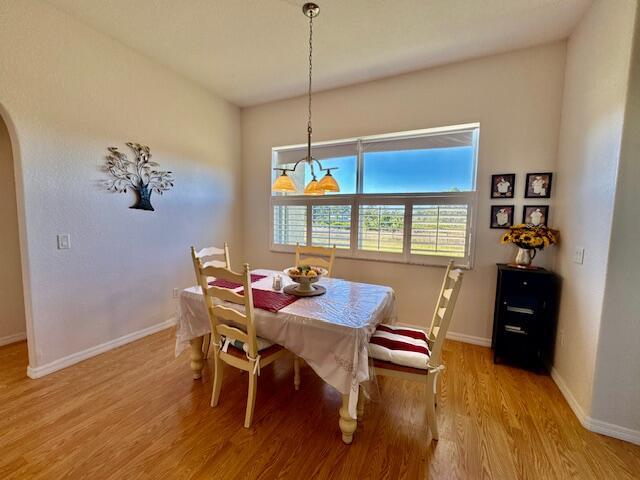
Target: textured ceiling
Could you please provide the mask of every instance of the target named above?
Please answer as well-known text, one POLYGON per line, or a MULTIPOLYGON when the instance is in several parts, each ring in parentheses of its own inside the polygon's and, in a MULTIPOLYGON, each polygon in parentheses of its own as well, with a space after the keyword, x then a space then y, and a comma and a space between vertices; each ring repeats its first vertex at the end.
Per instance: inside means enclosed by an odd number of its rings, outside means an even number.
MULTIPOLYGON (((90 26, 114 38, 240 106, 245 106, 298 95, 306 91, 308 21, 301 12, 301 0, 45 0, 90 26)), ((592 0, 317 0, 322 10, 314 25, 314 90, 321 90, 370 80, 470 58, 526 47, 567 37, 592 0)))

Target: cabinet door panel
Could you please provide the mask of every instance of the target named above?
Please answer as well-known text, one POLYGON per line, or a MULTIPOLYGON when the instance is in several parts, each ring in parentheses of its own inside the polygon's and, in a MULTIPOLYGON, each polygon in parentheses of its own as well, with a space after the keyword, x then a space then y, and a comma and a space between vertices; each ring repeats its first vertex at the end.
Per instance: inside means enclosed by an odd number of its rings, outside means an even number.
POLYGON ((503 294, 508 295, 538 295, 544 292, 547 283, 542 275, 534 274, 518 274, 518 272, 504 272, 503 275, 503 285, 502 283, 503 294))

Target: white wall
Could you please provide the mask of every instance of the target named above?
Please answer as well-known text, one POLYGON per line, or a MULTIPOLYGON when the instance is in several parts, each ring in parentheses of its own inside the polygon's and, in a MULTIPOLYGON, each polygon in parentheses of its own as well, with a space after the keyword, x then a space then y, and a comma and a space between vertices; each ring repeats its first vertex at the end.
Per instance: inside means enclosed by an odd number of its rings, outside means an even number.
POLYGON ((5 124, 0 117, 0 263, 1 267, 0 272, 0 345, 10 343, 24 339, 26 335, 24 304, 22 288, 22 279, 18 221, 16 201, 16 194, 14 178, 13 157, 9 133, 5 124))
MULTIPOLYGON (((565 58, 565 42, 548 45, 422 71, 373 82, 314 94, 314 140, 318 141, 475 122, 481 123, 478 177, 479 203, 475 269, 467 275, 451 330, 478 339, 488 339, 491 335, 496 272, 495 263, 508 261, 514 257, 513 247, 499 245, 498 238, 502 230, 489 230, 490 204, 513 203, 508 201, 489 201, 489 186, 491 173, 517 173, 516 220, 520 221, 525 172, 553 171, 555 167, 565 58)), ((292 263, 291 255, 269 252, 269 210, 271 151, 273 146, 305 142, 306 98, 298 98, 242 109, 245 253, 252 266, 282 268, 292 263)), ((444 271, 438 268, 368 261, 338 259, 335 275, 350 279, 391 285, 397 293, 399 321, 424 325, 430 318, 444 271)), ((553 251, 542 253, 536 263, 549 266, 553 251)), ((552 206, 550 216, 553 225, 555 214, 552 206)))
POLYGON ((558 250, 556 270, 563 279, 558 331, 560 341, 563 336, 566 343, 556 342, 555 371, 577 403, 579 416, 590 415, 596 355, 603 303, 620 146, 623 124, 635 6, 633 0, 595 1, 568 41, 566 75, 564 92, 556 189, 556 224, 561 232, 561 244, 558 250), (578 245, 586 249, 583 265, 573 264, 573 252, 578 245))
POLYGON ((638 246, 640 235, 640 216, 637 211, 640 204, 640 163, 637 156, 640 151, 640 62, 638 58, 640 51, 640 41, 638 17, 640 12, 636 12, 635 34, 631 70, 622 141, 606 282, 593 392, 592 416, 598 420, 636 431, 636 442, 640 442, 640 350, 640 297, 637 290, 640 283, 640 252, 638 246))
POLYGON ((0 103, 14 128, 14 152, 19 164, 19 207, 24 209, 23 244, 27 246, 25 262, 25 297, 33 328, 29 331, 30 367, 36 368, 75 353, 168 320, 176 313, 171 289, 194 284, 188 248, 193 242, 200 246, 229 240, 235 258, 242 258, 240 235, 240 110, 102 34, 96 32, 46 4, 32 0, 0 2, 0 103), (154 159, 175 173, 176 187, 162 197, 151 197, 157 212, 131 210, 133 195, 111 194, 99 189, 98 182, 106 177, 100 170, 108 146, 124 147, 126 140, 150 145, 154 159), (60 233, 71 234, 71 250, 56 250, 56 237, 60 233))

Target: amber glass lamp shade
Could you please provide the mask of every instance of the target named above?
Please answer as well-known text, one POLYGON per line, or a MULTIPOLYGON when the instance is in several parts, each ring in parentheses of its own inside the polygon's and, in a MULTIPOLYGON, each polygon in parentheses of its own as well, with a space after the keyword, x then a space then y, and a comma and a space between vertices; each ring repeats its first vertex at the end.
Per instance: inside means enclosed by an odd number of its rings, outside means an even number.
POLYGON ((320 184, 314 176, 312 180, 308 183, 304 190, 304 194, 307 195, 324 195, 324 190, 320 185, 320 184))
POLYGON ((340 188, 337 182, 333 176, 332 176, 330 171, 320 180, 319 185, 324 191, 333 192, 340 192, 340 188))
POLYGON ((277 178, 272 187, 272 190, 275 192, 292 193, 297 191, 296 187, 292 179, 287 175, 286 171, 283 171, 281 175, 277 178))

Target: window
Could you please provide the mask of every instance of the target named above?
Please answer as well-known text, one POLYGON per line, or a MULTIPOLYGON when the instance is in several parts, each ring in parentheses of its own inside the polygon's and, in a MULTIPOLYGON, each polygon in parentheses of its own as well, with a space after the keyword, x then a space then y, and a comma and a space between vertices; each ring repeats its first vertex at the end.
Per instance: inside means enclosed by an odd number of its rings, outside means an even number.
POLYGON ((436 255, 461 258, 465 256, 465 246, 467 227, 468 209, 467 205, 414 205, 412 215, 411 246, 411 253, 419 255, 436 255))
POLYGON ((404 139, 363 142, 363 194, 428 193, 472 191, 474 181, 474 167, 475 159, 472 132, 464 132, 448 135, 431 135, 404 139))
POLYGON ((358 249, 365 251, 369 251, 393 253, 401 253, 403 249, 404 219, 404 205, 361 205, 359 209, 358 249))
MULTIPOLYGON (((424 264, 444 264, 450 259, 455 259, 456 263, 470 267, 472 262, 472 220, 475 214, 476 172, 479 124, 466 125, 367 137, 314 144, 313 153, 326 168, 339 167, 332 173, 339 183, 342 191, 321 196, 305 196, 301 193, 272 193, 272 251, 291 252, 295 243, 338 247, 338 256, 424 264)), ((306 155, 306 145, 273 148, 273 166, 291 166, 306 155)), ((311 179, 311 169, 302 162, 290 175, 300 192, 311 179)))
MULTIPOLYGON (((356 194, 357 149, 359 145, 353 141, 328 145, 313 146, 313 156, 322 162, 323 168, 338 168, 331 171, 338 182, 341 188, 340 194, 356 194)), ((307 156, 306 147, 286 147, 274 150, 273 159, 273 167, 292 168, 298 160, 307 156)), ((300 163, 296 171, 288 173, 299 189, 308 183, 312 178, 311 167, 306 163, 300 163)), ((272 184, 279 172, 272 171, 272 184)), ((316 167, 315 173, 319 180, 322 176, 316 167)), ((290 194, 274 193, 278 196, 290 194)), ((326 195, 336 195, 331 192, 326 195)))
POLYGON ((312 205, 312 245, 328 247, 335 245, 339 249, 349 249, 351 238, 351 205, 312 205))
POLYGON ((273 240, 274 244, 289 245, 294 245, 297 243, 306 244, 307 238, 307 207, 303 205, 276 205, 273 210, 273 240))

